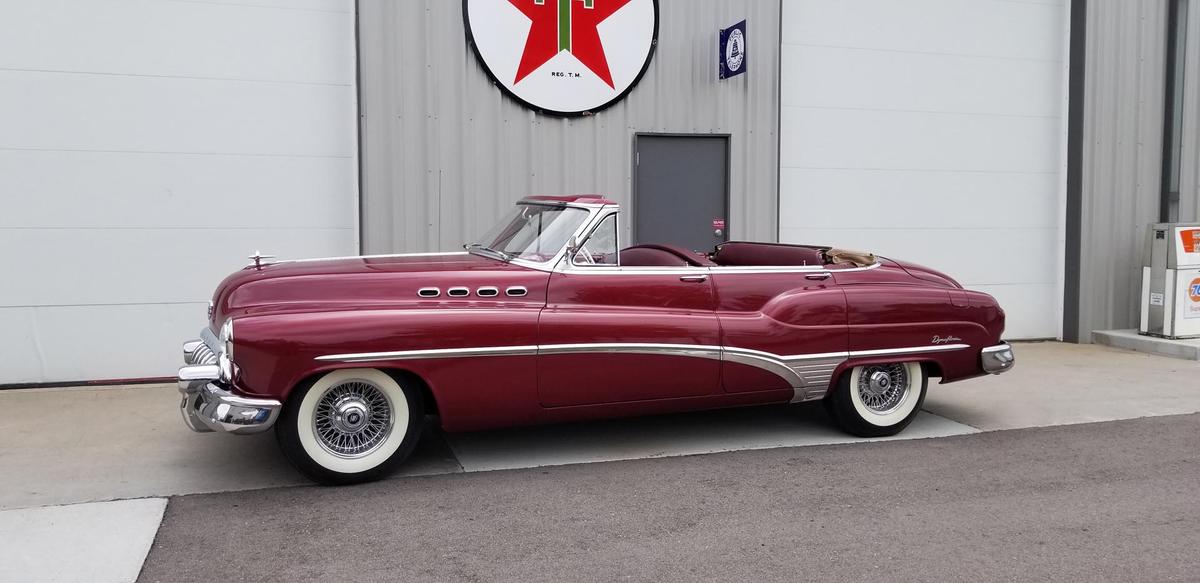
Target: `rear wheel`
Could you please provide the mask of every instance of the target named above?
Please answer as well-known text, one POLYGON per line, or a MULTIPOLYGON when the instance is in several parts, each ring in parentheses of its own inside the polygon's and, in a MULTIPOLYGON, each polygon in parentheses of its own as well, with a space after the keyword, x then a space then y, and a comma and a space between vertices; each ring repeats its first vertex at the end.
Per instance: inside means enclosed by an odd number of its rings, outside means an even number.
POLYGON ((379 479, 410 455, 420 435, 423 416, 420 390, 400 385, 393 377, 377 369, 343 369, 330 372, 305 385, 298 386, 288 400, 276 424, 276 435, 282 451, 293 465, 312 480, 325 485, 351 484, 379 479))
POLYGON ((863 437, 878 437, 895 435, 905 428, 917 414, 925 396, 928 380, 919 362, 906 362, 858 366, 845 373, 826 402, 827 409, 838 426, 846 432, 863 437))

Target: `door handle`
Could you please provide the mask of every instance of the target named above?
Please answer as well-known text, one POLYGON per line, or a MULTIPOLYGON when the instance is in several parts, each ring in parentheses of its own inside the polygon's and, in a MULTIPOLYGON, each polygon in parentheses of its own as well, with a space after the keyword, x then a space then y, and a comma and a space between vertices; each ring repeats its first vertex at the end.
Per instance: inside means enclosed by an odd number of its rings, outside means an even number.
POLYGON ((686 275, 679 277, 680 281, 685 282, 693 282, 698 283, 707 281, 708 275, 686 275))
POLYGON ((818 273, 814 274, 809 274, 805 276, 806 280, 822 281, 830 278, 832 276, 828 273, 818 273))

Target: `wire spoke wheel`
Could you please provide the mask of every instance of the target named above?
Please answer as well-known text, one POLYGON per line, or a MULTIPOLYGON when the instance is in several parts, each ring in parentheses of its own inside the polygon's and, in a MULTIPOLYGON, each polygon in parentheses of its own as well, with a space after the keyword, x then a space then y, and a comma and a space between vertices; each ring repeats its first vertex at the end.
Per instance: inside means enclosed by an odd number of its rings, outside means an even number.
POLYGON ((365 380, 353 379, 332 386, 319 397, 313 416, 313 430, 321 447, 330 453, 341 458, 354 459, 369 455, 388 439, 395 424, 395 412, 391 400, 379 387, 365 380))
POLYGON ((825 400, 826 407, 835 422, 844 430, 853 435, 864 437, 881 437, 894 435, 905 428, 918 414, 925 397, 929 379, 921 362, 906 362, 865 364, 852 367, 841 376, 825 400))
POLYGON ((290 394, 276 424, 276 435, 282 450, 294 466, 311 479, 324 485, 339 485, 365 482, 380 478, 410 455, 421 436, 425 419, 423 401, 417 378, 395 375, 376 368, 344 368, 330 371, 302 382, 290 394))
POLYGON ((873 413, 882 414, 890 413, 902 405, 910 392, 911 385, 906 366, 901 363, 866 366, 858 376, 856 390, 863 405, 873 413))

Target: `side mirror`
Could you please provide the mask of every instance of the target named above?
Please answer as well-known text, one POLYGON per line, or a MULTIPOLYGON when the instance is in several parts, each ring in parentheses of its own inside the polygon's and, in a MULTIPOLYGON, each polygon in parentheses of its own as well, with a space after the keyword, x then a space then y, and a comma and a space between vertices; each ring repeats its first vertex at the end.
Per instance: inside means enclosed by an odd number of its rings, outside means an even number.
POLYGON ((577 255, 580 249, 580 243, 576 237, 572 236, 568 240, 566 244, 567 254, 568 257, 573 258, 577 255))

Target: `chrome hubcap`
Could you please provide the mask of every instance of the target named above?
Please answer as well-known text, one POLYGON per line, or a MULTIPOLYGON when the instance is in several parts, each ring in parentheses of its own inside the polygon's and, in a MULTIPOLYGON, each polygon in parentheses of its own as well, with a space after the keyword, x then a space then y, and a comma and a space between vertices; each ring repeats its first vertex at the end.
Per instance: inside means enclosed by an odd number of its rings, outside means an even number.
POLYGON ((906 366, 902 364, 889 364, 885 365, 873 365, 864 367, 859 377, 857 389, 858 395, 864 406, 873 412, 880 414, 886 414, 896 409, 903 404, 909 392, 909 380, 906 366))
POLYGON ((392 432, 395 417, 393 408, 387 396, 374 384, 359 379, 341 383, 330 388, 322 396, 317 404, 313 421, 315 432, 322 447, 334 455, 346 458, 355 458, 368 455, 380 446, 392 432))
POLYGON ((868 389, 872 394, 879 395, 884 393, 891 387, 891 377, 886 373, 882 371, 876 371, 870 375, 868 389))

